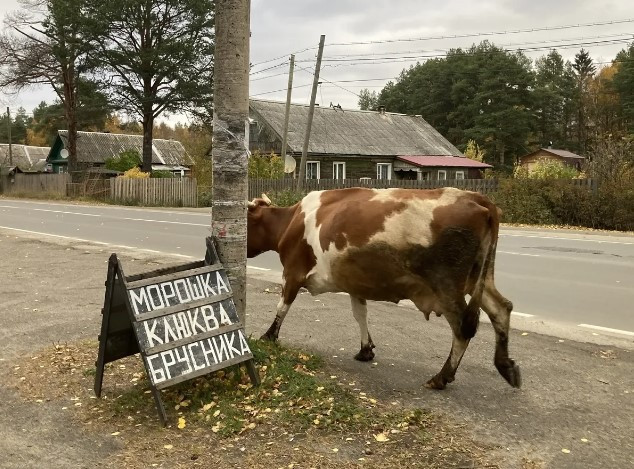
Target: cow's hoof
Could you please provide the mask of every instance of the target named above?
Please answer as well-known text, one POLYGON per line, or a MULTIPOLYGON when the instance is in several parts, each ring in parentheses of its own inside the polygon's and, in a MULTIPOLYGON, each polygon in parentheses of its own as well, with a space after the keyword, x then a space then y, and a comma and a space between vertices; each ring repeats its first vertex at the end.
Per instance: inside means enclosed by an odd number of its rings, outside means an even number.
POLYGON ((510 361, 504 366, 498 367, 498 370, 500 373, 511 386, 515 388, 521 388, 521 374, 519 366, 512 360, 508 360, 510 361))
POLYGON ((426 387, 430 389, 441 390, 445 389, 447 382, 445 378, 440 375, 436 375, 425 384, 425 388, 426 387))
POLYGON ((365 362, 373 360, 375 356, 375 354, 372 350, 373 346, 366 346, 368 347, 364 347, 354 356, 355 360, 365 362))

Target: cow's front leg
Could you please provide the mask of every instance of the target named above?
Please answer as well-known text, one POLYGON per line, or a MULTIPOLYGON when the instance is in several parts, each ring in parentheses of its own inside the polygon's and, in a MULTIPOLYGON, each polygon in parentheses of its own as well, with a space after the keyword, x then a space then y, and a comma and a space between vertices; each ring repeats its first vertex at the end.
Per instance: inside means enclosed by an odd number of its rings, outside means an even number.
POLYGON ((361 338, 361 348, 354 358, 360 361, 369 361, 373 359, 375 355, 373 351, 374 345, 368 331, 367 316, 367 303, 365 299, 361 299, 351 296, 350 295, 353 315, 359 326, 361 338))
POLYGON ((285 279, 282 289, 282 294, 278 303, 276 316, 273 322, 265 334, 260 338, 265 340, 276 341, 278 337, 280 328, 283 322, 285 317, 289 310, 298 293, 300 286, 300 282, 289 281, 285 279))
POLYGON ((453 382, 455 378, 455 374, 462 358, 469 344, 469 339, 465 339, 462 335, 459 319, 455 313, 450 313, 445 315, 451 327, 453 334, 452 346, 449 356, 440 372, 427 382, 425 386, 432 389, 441 390, 445 388, 447 383, 453 382))

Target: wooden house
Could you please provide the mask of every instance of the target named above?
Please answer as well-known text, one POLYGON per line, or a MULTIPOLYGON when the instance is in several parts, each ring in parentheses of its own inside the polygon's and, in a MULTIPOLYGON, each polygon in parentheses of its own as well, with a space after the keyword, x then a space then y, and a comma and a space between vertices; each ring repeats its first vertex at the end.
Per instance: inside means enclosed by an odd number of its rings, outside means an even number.
MULTIPOLYGON (((143 137, 139 135, 116 134, 99 132, 91 132, 79 131, 77 138, 77 156, 78 164, 84 168, 103 168, 107 159, 119 156, 123 151, 135 150, 142 156, 143 137)), ((168 171, 178 174, 188 174, 193 164, 193 160, 179 141, 162 139, 153 139, 152 151, 152 169, 168 171)), ((60 173, 67 172, 68 159, 64 151, 68 143, 68 130, 59 130, 58 135, 48 154, 47 161, 51 166, 54 173, 60 173)))
POLYGON ((582 168, 585 161, 584 157, 565 150, 556 149, 550 148, 541 148, 538 150, 523 156, 519 157, 519 164, 522 166, 527 168, 530 173, 538 162, 539 160, 552 160, 557 161, 574 168, 580 171, 582 168))
POLYGON ((11 159, 9 156, 9 144, 0 144, 0 166, 5 168, 12 167, 15 171, 24 173, 41 172, 46 172, 46 161, 49 151, 49 147, 42 147, 18 144, 11 144, 11 159))
MULTIPOLYGON (((453 179, 482 178, 481 170, 492 167, 487 164, 468 159, 454 146, 421 117, 380 111, 366 111, 342 109, 338 107, 316 107, 312 126, 307 158, 306 175, 307 179, 453 179)), ((250 120, 249 147, 252 152, 257 150, 264 154, 272 153, 280 154, 285 113, 285 102, 250 99, 250 120)), ((287 153, 299 160, 302 152, 309 106, 294 104, 290 105, 287 153)))

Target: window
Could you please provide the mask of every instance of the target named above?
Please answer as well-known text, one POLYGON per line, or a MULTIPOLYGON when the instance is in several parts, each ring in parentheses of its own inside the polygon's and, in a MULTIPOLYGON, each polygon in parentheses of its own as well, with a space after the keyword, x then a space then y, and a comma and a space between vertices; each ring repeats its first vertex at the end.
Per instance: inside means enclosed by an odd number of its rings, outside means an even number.
POLYGON ((306 179, 320 179, 320 162, 316 161, 310 161, 306 163, 306 179))
POLYGON ((422 180, 426 181, 431 179, 431 173, 428 171, 424 171, 420 173, 419 173, 420 175, 419 179, 422 180))
POLYGON ((391 172, 392 167, 391 163, 377 163, 377 179, 384 179, 391 180, 391 172))
POLYGON ((456 171, 455 178, 455 179, 460 180, 461 180, 465 179, 465 175, 464 171, 456 171))
POLYGON ((439 170, 438 173, 438 180, 446 180, 447 178, 447 171, 445 170, 439 170))
POLYGON ((346 179, 346 167, 345 162, 334 162, 333 165, 333 179, 346 179))

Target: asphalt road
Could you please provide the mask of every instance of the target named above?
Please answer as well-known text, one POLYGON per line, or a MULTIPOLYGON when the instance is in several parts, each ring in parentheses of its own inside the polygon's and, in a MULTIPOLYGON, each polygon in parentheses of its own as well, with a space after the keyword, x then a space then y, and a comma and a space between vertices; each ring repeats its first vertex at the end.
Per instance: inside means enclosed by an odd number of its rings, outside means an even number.
MULTIPOLYGON (((634 236, 556 230, 518 229, 503 228, 498 246, 496 269, 496 282, 500 291, 514 302, 516 316, 532 317, 570 327, 618 335, 624 338, 634 338, 634 236)), ((205 210, 154 209, 83 205, 0 199, 0 227, 20 232, 38 233, 107 244, 115 251, 118 246, 198 258, 204 255, 204 236, 209 234, 209 213, 205 210)), ((250 269, 278 274, 282 267, 275 253, 266 253, 249 262, 250 269)))

